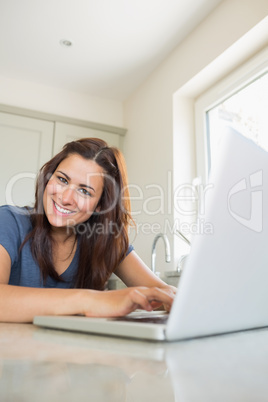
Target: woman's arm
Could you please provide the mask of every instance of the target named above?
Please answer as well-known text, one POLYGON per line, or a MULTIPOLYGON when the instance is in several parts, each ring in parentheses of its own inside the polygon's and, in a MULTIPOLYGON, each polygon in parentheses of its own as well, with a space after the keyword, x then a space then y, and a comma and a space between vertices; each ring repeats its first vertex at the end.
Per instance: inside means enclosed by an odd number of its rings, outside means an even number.
POLYGON ((14 286, 8 285, 11 263, 9 255, 4 248, 0 245, 0 322, 32 322, 35 315, 64 315, 83 314, 88 316, 103 317, 113 317, 125 315, 138 308, 140 308, 150 311, 155 302, 171 305, 174 297, 167 291, 163 289, 141 287, 131 288, 107 292, 83 289, 56 289, 34 288, 14 286))
POLYGON ((171 306, 174 297, 168 292, 163 289, 140 287, 135 287, 112 291, 99 291, 83 289, 57 289, 33 288, 14 286, 4 284, 0 284, 0 322, 32 322, 35 315, 69 315, 82 314, 91 317, 114 317, 123 316, 139 308, 151 311, 156 303, 160 305, 164 303, 171 306))
POLYGON ((135 252, 136 251, 131 251, 127 256, 121 263, 118 267, 115 273, 127 286, 135 286, 158 287, 162 288, 166 287, 170 289, 174 292, 176 292, 176 288, 168 285, 154 274, 135 252))

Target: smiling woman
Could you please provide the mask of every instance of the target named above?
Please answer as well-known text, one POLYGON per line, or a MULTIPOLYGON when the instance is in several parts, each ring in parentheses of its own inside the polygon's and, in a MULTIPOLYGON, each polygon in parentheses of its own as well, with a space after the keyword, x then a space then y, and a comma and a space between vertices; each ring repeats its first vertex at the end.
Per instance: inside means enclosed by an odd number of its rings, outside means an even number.
POLYGON ((149 310, 164 303, 168 307, 172 304, 174 289, 157 278, 135 253, 128 239, 128 227, 131 221, 130 207, 125 164, 122 154, 117 148, 110 147, 102 139, 86 138, 65 145, 62 151, 45 164, 40 171, 37 181, 34 208, 22 208, 6 206, 0 207, 0 321, 32 321, 35 315, 56 314, 84 314, 92 316, 118 316, 126 314, 139 307, 149 310), (103 292, 108 279, 114 271, 129 288, 117 291, 103 292))
POLYGON ((44 210, 49 221, 52 226, 66 226, 64 227, 74 226, 88 220, 94 211, 99 211, 98 204, 103 191, 103 169, 94 161, 85 159, 79 155, 72 154, 61 162, 49 181, 44 192, 43 200, 44 210))

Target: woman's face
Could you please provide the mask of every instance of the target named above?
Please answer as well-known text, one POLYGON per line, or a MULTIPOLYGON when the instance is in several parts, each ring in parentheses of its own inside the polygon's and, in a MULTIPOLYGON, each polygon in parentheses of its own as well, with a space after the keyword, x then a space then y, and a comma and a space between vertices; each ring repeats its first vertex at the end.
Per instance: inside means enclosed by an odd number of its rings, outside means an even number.
POLYGON ((73 226, 86 221, 96 209, 99 201, 102 194, 104 181, 102 168, 94 161, 85 159, 77 154, 71 154, 59 164, 56 170, 50 179, 45 189, 43 197, 43 202, 45 213, 50 224, 54 227, 61 227, 73 226))

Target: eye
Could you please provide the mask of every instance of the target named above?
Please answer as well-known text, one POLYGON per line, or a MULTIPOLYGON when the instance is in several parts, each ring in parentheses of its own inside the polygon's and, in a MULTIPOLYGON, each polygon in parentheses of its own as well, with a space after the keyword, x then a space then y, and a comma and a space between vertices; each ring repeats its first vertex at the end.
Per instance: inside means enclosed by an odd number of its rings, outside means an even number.
POLYGON ((86 196, 92 197, 90 196, 92 196, 90 192, 84 188, 80 188, 79 191, 81 193, 86 196))
POLYGON ((68 184, 68 182, 65 178, 61 176, 57 176, 57 178, 60 182, 64 184, 68 184))

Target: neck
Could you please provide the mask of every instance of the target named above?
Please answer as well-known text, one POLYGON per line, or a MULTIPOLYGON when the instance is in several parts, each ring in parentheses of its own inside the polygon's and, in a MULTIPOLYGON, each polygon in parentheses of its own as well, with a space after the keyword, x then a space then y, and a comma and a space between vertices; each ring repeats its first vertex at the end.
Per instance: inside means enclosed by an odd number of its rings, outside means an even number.
POLYGON ((64 227, 60 228, 51 227, 51 235, 53 240, 57 243, 62 243, 71 242, 73 243, 76 239, 76 235, 74 230, 72 229, 74 228, 68 228, 64 227))

